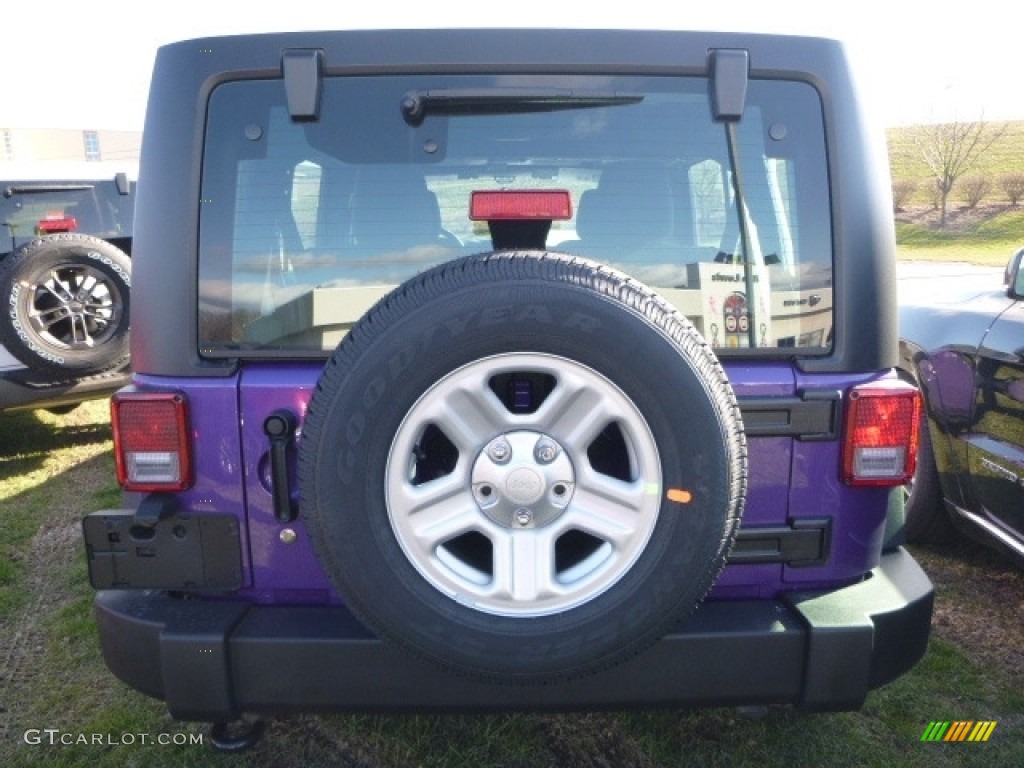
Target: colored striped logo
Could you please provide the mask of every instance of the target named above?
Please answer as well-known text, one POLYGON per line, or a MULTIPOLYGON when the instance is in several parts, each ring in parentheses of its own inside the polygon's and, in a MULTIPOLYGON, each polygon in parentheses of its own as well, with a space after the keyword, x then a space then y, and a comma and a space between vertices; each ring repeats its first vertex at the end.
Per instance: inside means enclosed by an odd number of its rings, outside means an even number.
POLYGON ((931 721, 919 740, 926 742, 965 742, 983 742, 988 740, 997 724, 997 721, 931 721))

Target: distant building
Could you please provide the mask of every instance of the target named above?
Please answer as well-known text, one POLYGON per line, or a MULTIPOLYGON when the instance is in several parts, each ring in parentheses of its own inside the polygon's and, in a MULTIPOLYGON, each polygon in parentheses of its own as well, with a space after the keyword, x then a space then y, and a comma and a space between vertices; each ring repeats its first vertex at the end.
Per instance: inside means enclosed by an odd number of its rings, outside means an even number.
POLYGON ((51 129, 0 127, 0 167, 7 162, 28 163, 59 161, 117 162, 121 161, 137 163, 143 134, 139 131, 51 129))

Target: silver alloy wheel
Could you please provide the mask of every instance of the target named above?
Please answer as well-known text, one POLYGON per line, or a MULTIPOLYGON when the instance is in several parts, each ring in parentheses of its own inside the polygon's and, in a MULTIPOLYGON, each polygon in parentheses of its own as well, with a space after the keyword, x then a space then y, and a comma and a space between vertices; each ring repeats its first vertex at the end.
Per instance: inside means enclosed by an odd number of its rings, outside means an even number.
POLYGON ((430 584, 459 603, 489 614, 518 617, 544 616, 575 608, 606 592, 628 572, 644 550, 657 522, 662 488, 660 459, 652 432, 636 405, 614 384, 599 373, 572 360, 549 354, 512 353, 483 358, 454 371, 429 388, 407 413, 390 447, 386 471, 386 502, 391 526, 408 560, 430 584), (512 387, 541 380, 549 384, 534 391, 523 385, 513 402, 499 396, 497 382, 512 387), (442 468, 429 473, 422 471, 424 464, 442 468), (612 447, 602 452, 595 447, 599 442, 612 447))
POLYGON ((30 292, 27 319, 34 333, 47 343, 58 349, 79 350, 91 349, 105 342, 117 332, 122 311, 123 299, 115 282, 103 272, 87 264, 64 264, 50 269, 36 284, 29 287, 30 292))

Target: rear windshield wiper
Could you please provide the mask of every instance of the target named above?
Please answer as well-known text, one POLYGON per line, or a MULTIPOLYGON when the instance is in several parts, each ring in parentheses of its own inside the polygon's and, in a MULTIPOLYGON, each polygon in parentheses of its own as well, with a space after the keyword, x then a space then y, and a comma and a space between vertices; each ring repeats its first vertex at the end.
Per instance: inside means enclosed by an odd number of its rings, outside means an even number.
POLYGON ((28 184, 24 185, 16 185, 8 186, 3 189, 3 197, 10 198, 17 194, 40 194, 45 193, 89 190, 94 188, 95 184, 28 184))
POLYGON ((451 89, 413 90, 406 93, 401 102, 402 116, 409 125, 419 125, 427 114, 445 115, 476 114, 507 114, 541 112, 634 104, 642 102, 645 95, 634 93, 557 89, 545 89, 486 88, 482 89, 451 89))

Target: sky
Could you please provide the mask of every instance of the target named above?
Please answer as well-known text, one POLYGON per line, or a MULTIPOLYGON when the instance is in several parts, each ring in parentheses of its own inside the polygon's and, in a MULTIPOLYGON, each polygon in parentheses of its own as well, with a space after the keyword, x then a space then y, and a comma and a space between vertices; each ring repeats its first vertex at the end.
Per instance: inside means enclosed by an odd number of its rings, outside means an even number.
POLYGON ((1019 26, 1008 16, 1011 4, 989 0, 953 3, 946 0, 773 0, 628 0, 617 3, 619 18, 604 0, 474 0, 381 0, 357 3, 333 0, 248 1, 188 0, 160 3, 135 0, 5 0, 0 16, 0 46, 4 61, 0 74, 0 127, 142 130, 151 69, 158 46, 178 40, 240 33, 352 28, 474 26, 684 28, 810 34, 843 39, 858 68, 876 118, 887 127, 937 121, 1024 119, 1024 91, 1021 87, 1019 26))

